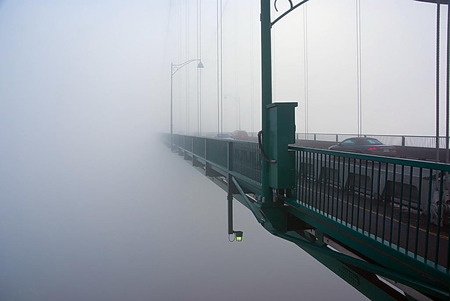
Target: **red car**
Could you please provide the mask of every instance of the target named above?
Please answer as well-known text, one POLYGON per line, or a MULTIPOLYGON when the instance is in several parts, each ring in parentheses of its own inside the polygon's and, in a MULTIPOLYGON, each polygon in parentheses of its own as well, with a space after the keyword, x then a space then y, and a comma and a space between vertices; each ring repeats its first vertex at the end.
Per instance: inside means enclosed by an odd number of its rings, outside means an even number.
POLYGON ((236 140, 249 140, 249 137, 247 132, 242 130, 237 130, 231 133, 231 137, 236 140))

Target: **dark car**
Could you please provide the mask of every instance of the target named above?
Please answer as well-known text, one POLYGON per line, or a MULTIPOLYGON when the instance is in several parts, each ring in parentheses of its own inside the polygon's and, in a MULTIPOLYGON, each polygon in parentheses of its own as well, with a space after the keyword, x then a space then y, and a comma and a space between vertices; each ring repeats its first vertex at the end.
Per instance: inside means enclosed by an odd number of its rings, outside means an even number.
POLYGON ((355 137, 353 138, 346 139, 336 145, 330 146, 329 150, 341 151, 357 153, 361 153, 375 155, 379 155, 396 156, 396 150, 394 146, 389 145, 385 145, 378 140, 374 138, 364 137, 355 137))

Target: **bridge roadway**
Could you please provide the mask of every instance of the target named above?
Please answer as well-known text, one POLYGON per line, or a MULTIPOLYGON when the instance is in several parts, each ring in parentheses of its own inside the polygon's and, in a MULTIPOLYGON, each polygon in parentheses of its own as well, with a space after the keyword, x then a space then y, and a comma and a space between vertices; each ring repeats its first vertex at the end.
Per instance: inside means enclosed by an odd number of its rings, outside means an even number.
POLYGON ((260 164, 262 158, 257 143, 176 135, 173 141, 175 149, 224 189, 251 210, 262 225, 273 234, 297 244, 367 296, 376 299, 388 297, 397 300, 405 297, 420 300, 428 298, 439 300, 450 300, 449 224, 450 210, 450 165, 412 160, 347 153, 293 146, 289 148, 295 155, 296 184, 293 191, 277 191, 277 202, 281 202, 281 213, 274 214, 272 209, 264 209, 266 205, 260 201, 260 164), (403 291, 402 297, 380 281, 379 275, 403 291), (284 228, 275 225, 284 223, 271 216, 285 216, 284 228))
MULTIPOLYGON (((395 145, 397 152, 397 157, 418 160, 432 161, 436 161, 436 149, 428 147, 406 146, 395 145)), ((304 147, 322 149, 327 149, 331 146, 336 144, 336 142, 325 141, 315 140, 309 140, 297 139, 295 145, 300 147, 304 147)), ((446 154, 446 150, 441 148, 439 151, 440 162, 445 163, 446 154)), ((256 139, 250 139, 256 142, 256 139)))
MULTIPOLYGON (((397 157, 402 158, 417 160, 432 161, 436 161, 436 149, 431 147, 407 146, 398 145, 394 145, 397 151, 397 157)), ((338 142, 333 142, 329 141, 321 140, 296 139, 295 146, 319 149, 327 149, 331 146, 336 144, 338 142)), ((439 160, 441 163, 445 163, 446 154, 446 150, 442 147, 439 151, 439 160)), ((257 142, 257 138, 252 136, 247 139, 247 141, 257 142)), ((210 136, 213 137, 214 135, 210 136)))

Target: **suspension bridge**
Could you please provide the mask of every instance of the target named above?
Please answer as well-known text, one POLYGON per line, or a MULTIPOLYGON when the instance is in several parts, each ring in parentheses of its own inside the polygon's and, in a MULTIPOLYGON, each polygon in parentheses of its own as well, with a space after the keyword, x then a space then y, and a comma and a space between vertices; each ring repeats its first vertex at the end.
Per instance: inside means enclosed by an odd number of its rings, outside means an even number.
MULTIPOLYGON (((295 4, 289 0, 289 8, 279 18, 271 19, 271 0, 261 0, 262 132, 258 133, 258 142, 232 140, 175 134, 171 119, 171 133, 164 136, 166 142, 173 152, 181 156, 226 192, 228 205, 228 233, 240 242, 244 232, 233 228, 233 201, 237 200, 250 210, 258 222, 270 233, 297 245, 336 274, 369 298, 375 300, 450 300, 450 165, 444 163, 347 153, 296 146, 294 103, 272 103, 271 52, 271 28, 282 18, 309 0, 302 1, 295 4)), ((436 3, 439 10, 440 1, 424 1, 436 3)))

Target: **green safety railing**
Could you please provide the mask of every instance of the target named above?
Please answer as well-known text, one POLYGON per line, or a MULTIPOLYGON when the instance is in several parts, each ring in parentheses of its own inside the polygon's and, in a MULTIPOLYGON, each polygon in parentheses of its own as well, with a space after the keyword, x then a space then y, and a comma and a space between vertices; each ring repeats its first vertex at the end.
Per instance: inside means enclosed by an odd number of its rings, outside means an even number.
POLYGON ((232 172, 239 178, 246 180, 255 186, 260 186, 261 180, 261 158, 257 143, 248 141, 228 140, 182 135, 173 135, 173 143, 175 147, 183 149, 188 155, 192 156, 197 160, 203 161, 212 165, 214 169, 225 174, 232 172))
MULTIPOLYGON (((173 148, 212 178, 215 182, 252 211, 259 222, 272 233, 299 245, 333 269, 333 257, 339 258, 343 262, 416 288, 431 296, 448 298, 450 288, 450 240, 450 165, 429 162, 288 146, 295 158, 295 184, 293 189, 273 189, 275 203, 264 202, 262 198, 261 171, 262 156, 258 144, 253 142, 178 135, 173 135, 171 142, 173 148), (351 257, 344 257, 339 253, 328 254, 326 248, 316 249, 310 243, 333 245, 332 241, 361 260, 352 261, 351 257), (252 193, 252 201, 245 197, 252 193)), ((345 279, 345 264, 333 270, 345 279)))
POLYGON ((376 243, 381 244, 448 275, 450 266, 449 256, 450 244, 449 238, 450 226, 449 222, 450 212, 450 165, 443 164, 376 156, 362 155, 314 149, 290 147, 295 152, 297 177, 296 194, 296 202, 326 219, 346 227, 356 235, 362 235, 376 243))

